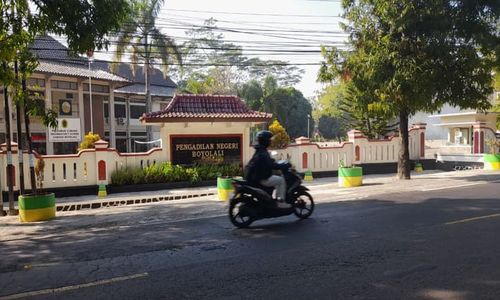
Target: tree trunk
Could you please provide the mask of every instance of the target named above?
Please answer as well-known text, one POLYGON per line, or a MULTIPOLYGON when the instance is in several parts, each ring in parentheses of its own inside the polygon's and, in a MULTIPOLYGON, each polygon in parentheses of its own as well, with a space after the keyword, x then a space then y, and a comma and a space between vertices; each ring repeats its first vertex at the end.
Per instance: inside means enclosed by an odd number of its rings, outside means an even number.
MULTIPOLYGON (((30 177, 31 193, 34 194, 38 194, 38 189, 37 189, 35 172, 34 167, 34 160, 32 140, 30 129, 30 120, 26 105, 27 101, 26 97, 24 100, 25 105, 24 110, 25 130, 27 138, 27 142, 29 158, 30 177)), ((22 84, 23 94, 27 97, 27 93, 26 78, 22 77, 22 84)))
MULTIPOLYGON (((21 195, 25 194, 24 177, 24 171, 23 152, 24 146, 23 148, 22 129, 22 109, 23 105, 21 105, 20 101, 16 101, 16 124, 17 132, 18 154, 19 176, 19 181, 20 193, 21 195)), ((19 81, 19 76, 18 63, 16 60, 15 65, 15 75, 16 81, 19 81)))
POLYGON ((397 169, 398 173, 398 179, 410 179, 410 171, 409 148, 409 141, 408 122, 409 116, 406 110, 402 109, 399 113, 400 144, 398 156, 398 165, 397 169))
MULTIPOLYGON (((146 113, 151 113, 152 111, 152 101, 151 97, 150 70, 150 63, 149 59, 146 59, 145 64, 146 71, 145 72, 146 95, 146 113)), ((151 124, 146 126, 147 136, 147 140, 148 142, 152 141, 153 137, 152 134, 152 128, 151 124)))
MULTIPOLYGON (((11 135, 10 118, 10 113, 8 97, 8 90, 6 86, 4 88, 4 112, 5 116, 6 136, 7 164, 7 168, 6 172, 8 189, 9 209, 9 215, 15 215, 14 197, 13 184, 14 175, 13 177, 14 167, 12 161, 11 135)), ((4 61, 3 66, 4 70, 7 71, 8 67, 4 61)))

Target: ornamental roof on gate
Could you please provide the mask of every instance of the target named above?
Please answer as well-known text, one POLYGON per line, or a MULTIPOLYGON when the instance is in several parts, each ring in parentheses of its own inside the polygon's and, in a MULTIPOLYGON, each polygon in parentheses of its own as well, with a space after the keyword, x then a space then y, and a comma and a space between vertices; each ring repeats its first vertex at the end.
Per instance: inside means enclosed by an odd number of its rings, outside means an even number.
POLYGON ((236 122, 265 122, 270 121, 272 117, 271 113, 253 111, 248 108, 239 97, 235 96, 217 95, 209 95, 177 94, 165 109, 161 111, 144 114, 140 119, 144 123, 186 122, 223 122, 227 121, 236 122))

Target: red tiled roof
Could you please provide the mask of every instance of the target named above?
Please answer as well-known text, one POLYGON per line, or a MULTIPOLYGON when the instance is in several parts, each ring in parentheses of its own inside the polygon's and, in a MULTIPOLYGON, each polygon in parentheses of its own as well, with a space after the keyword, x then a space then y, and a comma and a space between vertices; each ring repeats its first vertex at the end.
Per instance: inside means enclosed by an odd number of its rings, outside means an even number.
POLYGON ((176 94, 167 107, 162 111, 154 112, 143 115, 140 120, 147 123, 178 122, 189 121, 193 122, 232 121, 239 121, 243 122, 252 121, 264 122, 268 121, 272 118, 272 114, 263 112, 253 111, 246 107, 242 100, 236 96, 214 95, 203 95, 181 94, 176 94))

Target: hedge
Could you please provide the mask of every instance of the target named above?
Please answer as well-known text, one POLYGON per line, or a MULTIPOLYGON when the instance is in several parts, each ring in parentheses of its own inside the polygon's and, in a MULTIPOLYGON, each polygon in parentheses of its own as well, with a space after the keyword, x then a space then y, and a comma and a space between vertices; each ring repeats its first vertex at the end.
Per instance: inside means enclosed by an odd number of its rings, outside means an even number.
POLYGON ((133 168, 128 167, 116 170, 111 174, 111 185, 130 185, 150 183, 160 183, 186 181, 194 183, 204 180, 212 180, 222 176, 242 176, 243 170, 239 164, 204 164, 187 167, 177 165, 173 165, 169 162, 165 163, 155 164, 142 168, 137 167, 133 168))

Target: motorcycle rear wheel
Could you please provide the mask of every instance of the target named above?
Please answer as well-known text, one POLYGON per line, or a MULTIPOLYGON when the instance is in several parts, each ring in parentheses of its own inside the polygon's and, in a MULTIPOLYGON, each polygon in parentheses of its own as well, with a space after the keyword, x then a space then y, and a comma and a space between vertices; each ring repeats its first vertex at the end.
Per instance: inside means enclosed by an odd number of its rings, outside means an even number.
POLYGON ((250 214, 248 210, 250 209, 247 203, 250 199, 243 197, 239 197, 237 198, 231 199, 229 207, 229 216, 231 223, 235 226, 239 228, 246 228, 255 220, 250 214))
POLYGON ((313 198, 310 194, 304 191, 300 191, 296 196, 296 198, 293 204, 294 212, 294 213, 298 218, 302 219, 306 219, 311 216, 314 210, 314 206, 315 206, 313 198))

